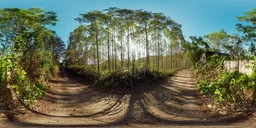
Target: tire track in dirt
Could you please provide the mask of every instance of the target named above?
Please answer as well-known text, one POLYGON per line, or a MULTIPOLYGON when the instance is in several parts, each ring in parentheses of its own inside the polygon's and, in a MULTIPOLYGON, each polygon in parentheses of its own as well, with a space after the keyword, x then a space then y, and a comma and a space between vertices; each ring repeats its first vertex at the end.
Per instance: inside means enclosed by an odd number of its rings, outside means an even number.
POLYGON ((62 76, 59 76, 49 82, 50 89, 46 94, 44 98, 40 100, 36 107, 32 110, 24 115, 19 116, 13 124, 19 126, 37 126, 70 127, 79 126, 83 127, 88 126, 115 126, 144 124, 165 125, 169 124, 176 125, 213 125, 223 125, 228 124, 220 120, 211 118, 212 115, 210 115, 201 110, 202 104, 200 97, 197 95, 195 85, 196 79, 190 69, 185 69, 175 73, 173 76, 164 81, 157 83, 159 85, 149 91, 138 93, 120 94, 116 94, 109 92, 103 92, 89 84, 82 84, 73 79, 62 76))

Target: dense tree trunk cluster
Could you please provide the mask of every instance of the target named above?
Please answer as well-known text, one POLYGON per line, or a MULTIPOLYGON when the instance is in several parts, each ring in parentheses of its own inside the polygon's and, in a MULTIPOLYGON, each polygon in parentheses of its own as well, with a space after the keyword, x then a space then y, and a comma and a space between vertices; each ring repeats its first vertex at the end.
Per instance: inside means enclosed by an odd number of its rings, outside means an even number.
POLYGON ((84 14, 80 14, 80 17, 76 18, 76 19, 80 24, 74 31, 70 33, 67 55, 68 65, 81 65, 93 69, 99 73, 102 72, 111 72, 119 70, 126 70, 130 71, 133 69, 138 69, 159 70, 157 71, 178 68, 185 66, 184 61, 182 61, 183 55, 183 44, 186 42, 182 34, 181 26, 168 17, 161 13, 154 13, 142 10, 134 10, 114 8, 110 8, 103 11, 92 11, 84 14))

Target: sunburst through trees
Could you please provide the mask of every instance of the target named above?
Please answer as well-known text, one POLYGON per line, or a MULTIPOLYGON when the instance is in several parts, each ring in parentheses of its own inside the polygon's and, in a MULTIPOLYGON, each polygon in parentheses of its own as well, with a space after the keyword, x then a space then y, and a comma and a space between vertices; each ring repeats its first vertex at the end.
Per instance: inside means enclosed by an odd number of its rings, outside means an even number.
POLYGON ((122 9, 113 7, 100 11, 91 11, 81 15, 76 19, 80 24, 74 31, 70 33, 67 55, 68 65, 82 66, 86 68, 101 74, 118 71, 127 71, 132 72, 143 69, 167 72, 185 66, 184 55, 184 51, 183 47, 186 42, 184 39, 181 29, 181 25, 172 20, 171 18, 166 16, 162 13, 157 13, 141 10, 122 9))

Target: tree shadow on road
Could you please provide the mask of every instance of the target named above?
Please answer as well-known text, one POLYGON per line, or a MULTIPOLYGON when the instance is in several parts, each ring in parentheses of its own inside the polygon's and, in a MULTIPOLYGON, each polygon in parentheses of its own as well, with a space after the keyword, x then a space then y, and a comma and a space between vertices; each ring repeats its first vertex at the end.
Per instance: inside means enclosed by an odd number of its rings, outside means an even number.
MULTIPOLYGON (((60 115, 57 112, 53 114, 47 113, 54 111, 48 106, 48 111, 43 111, 27 108, 29 110, 35 115, 45 118, 49 118, 49 120, 57 118, 63 120, 70 120, 68 119, 81 120, 86 119, 91 120, 95 120, 95 123, 82 122, 79 124, 58 124, 60 123, 53 124, 25 121, 21 119, 16 119, 16 121, 12 122, 14 125, 28 127, 91 127, 116 126, 127 126, 135 124, 169 125, 200 126, 222 125, 224 126, 230 124, 235 121, 245 121, 249 117, 242 114, 235 117, 225 116, 214 118, 210 117, 200 109, 201 103, 195 98, 199 98, 193 89, 180 86, 180 84, 189 84, 184 81, 180 82, 171 82, 168 80, 162 80, 151 85, 148 89, 136 91, 136 93, 129 91, 125 91, 122 93, 114 91, 107 91, 95 86, 82 87, 81 84, 74 87, 81 87, 80 90, 75 93, 69 93, 54 91, 48 91, 44 99, 48 104, 46 105, 56 104, 61 108, 66 108, 62 110, 71 110, 75 107, 77 109, 70 114, 60 115)), ((68 81, 67 88, 73 84, 77 84, 77 81, 70 82, 70 80, 64 81, 56 81, 50 81, 55 84, 64 84, 68 81)))

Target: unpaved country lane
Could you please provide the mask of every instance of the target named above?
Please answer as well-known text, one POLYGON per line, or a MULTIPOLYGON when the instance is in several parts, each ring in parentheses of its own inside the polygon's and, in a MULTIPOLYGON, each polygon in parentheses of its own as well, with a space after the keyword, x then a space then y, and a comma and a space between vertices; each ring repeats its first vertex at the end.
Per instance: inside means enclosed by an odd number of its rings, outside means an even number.
POLYGON ((224 127, 241 127, 252 126, 252 122, 240 123, 233 123, 227 122, 218 118, 212 118, 212 115, 202 111, 202 103, 200 97, 197 95, 195 85, 196 80, 190 69, 183 69, 185 70, 178 71, 171 77, 165 81, 159 82, 155 88, 140 93, 116 94, 109 92, 97 90, 94 86, 87 84, 82 84, 73 79, 62 76, 59 76, 49 82, 50 88, 43 99, 41 99, 34 109, 24 115, 19 116, 16 121, 7 124, 7 125, 19 127, 78 127, 101 127, 105 126, 114 127, 167 127, 171 126, 182 127, 205 127, 209 126, 224 127))

